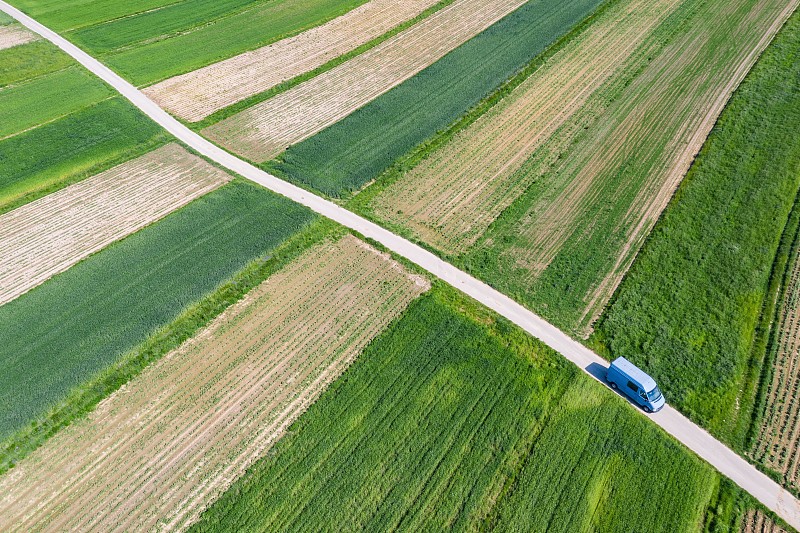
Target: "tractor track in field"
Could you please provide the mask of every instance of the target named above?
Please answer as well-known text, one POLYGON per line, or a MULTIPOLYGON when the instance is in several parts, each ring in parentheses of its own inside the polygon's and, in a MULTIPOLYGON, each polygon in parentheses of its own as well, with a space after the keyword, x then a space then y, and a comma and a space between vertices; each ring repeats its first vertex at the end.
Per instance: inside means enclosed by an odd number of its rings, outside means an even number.
MULTIPOLYGON (((549 346, 597 380, 602 380, 606 363, 600 356, 510 298, 417 245, 366 219, 330 201, 269 174, 220 148, 183 125, 133 86, 100 62, 60 36, 5 2, 0 0, 0 9, 63 50, 111 86, 169 132, 198 152, 242 176, 298 203, 378 243, 422 268, 506 318, 549 346)), ((705 460, 794 527, 800 529, 800 503, 794 496, 718 440, 669 405, 648 418, 705 460)))

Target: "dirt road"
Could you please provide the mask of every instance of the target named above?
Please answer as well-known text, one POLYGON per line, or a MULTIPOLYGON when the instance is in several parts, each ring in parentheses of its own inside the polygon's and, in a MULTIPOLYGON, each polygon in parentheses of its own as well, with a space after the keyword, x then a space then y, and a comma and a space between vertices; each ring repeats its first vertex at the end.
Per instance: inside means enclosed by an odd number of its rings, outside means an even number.
MULTIPOLYGON (((606 365, 602 358, 549 323, 496 290, 409 241, 329 201, 271 175, 221 149, 180 123, 125 80, 68 41, 1 0, 0 9, 18 20, 30 29, 52 42, 113 87, 140 109, 176 137, 203 155, 223 166, 257 183, 353 230, 380 243, 393 252, 409 260, 513 322, 597 379, 602 379, 606 365)), ((668 406, 649 418, 793 526, 800 530, 800 503, 787 491, 716 439, 672 408, 668 406)))

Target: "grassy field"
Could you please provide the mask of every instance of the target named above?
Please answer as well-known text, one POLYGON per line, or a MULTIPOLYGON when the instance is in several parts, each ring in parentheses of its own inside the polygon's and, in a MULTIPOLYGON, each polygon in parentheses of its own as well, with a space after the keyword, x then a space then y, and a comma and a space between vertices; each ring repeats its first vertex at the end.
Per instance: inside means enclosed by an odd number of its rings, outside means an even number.
POLYGON ((636 522, 646 531, 697 531, 718 480, 713 471, 674 443, 612 393, 599 386, 508 323, 500 321, 448 289, 440 288, 413 303, 405 315, 372 343, 346 373, 290 429, 288 434, 217 502, 203 516, 195 531, 338 529, 365 530, 499 529, 575 531, 589 525, 608 532, 636 522), (659 486, 659 499, 653 498, 653 486, 659 486))
POLYGON ((167 141, 170 137, 153 122, 121 97, 116 97, 18 135, 0 141, 0 159, 4 170, 0 177, 0 212, 4 212, 148 151, 167 141))
POLYGON ((763 311, 777 250, 800 185, 800 145, 795 134, 800 128, 800 95, 793 84, 785 82, 800 77, 800 14, 795 13, 734 95, 693 166, 617 292, 597 329, 595 344, 608 350, 609 357, 624 355, 646 368, 657 379, 669 402, 737 449, 741 449, 753 417, 753 403, 765 349, 757 340, 763 311))
POLYGON ((312 219, 309 212, 254 185, 242 182, 234 182, 192 203, 161 221, 94 255, 0 309, 0 336, 4 341, 0 347, 0 439, 27 425, 67 395, 69 391, 95 375, 172 320, 188 306, 210 292, 251 261, 265 254, 312 219))
POLYGON ((47 42, 42 41, 0 50, 0 88, 59 70, 63 69, 74 63, 70 57, 47 42))
POLYGON ((566 4, 549 0, 533 0, 517 10, 421 72, 324 131, 290 148, 274 163, 268 163, 267 168, 333 196, 339 196, 360 188, 388 167, 397 158, 455 120, 528 62, 595 8, 601 0, 583 0, 566 4), (481 60, 491 56, 491 61, 481 60))
POLYGON ((99 23, 114 19, 176 3, 181 0, 139 0, 132 2, 120 0, 15 0, 10 2, 16 7, 37 20, 51 29, 61 32, 66 30, 99 23))

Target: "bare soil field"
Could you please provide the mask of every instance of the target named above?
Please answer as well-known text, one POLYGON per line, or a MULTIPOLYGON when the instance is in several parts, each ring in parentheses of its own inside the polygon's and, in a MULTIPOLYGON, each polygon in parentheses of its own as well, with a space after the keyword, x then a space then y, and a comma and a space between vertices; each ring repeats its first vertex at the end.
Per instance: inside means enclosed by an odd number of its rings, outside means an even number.
POLYGON ((754 451, 755 455, 765 466, 784 475, 786 485, 795 490, 800 490, 800 417, 800 259, 795 255, 789 283, 786 288, 778 319, 775 325, 777 333, 777 353, 774 364, 772 381, 769 386, 765 412, 754 451))
POLYGON ((507 206, 528 188, 536 176, 531 172, 518 177, 517 172, 528 159, 569 117, 586 110, 585 103, 611 77, 617 75, 630 56, 657 25, 679 4, 681 0, 639 0, 615 4, 584 32, 551 57, 530 77, 476 122, 456 135, 445 145, 385 189, 372 200, 370 207, 379 218, 409 227, 421 239, 450 254, 457 254, 469 248, 507 206))
POLYGON ((742 523, 741 532, 744 533, 789 533, 784 529, 776 524, 767 516, 759 510, 749 510, 742 523))
POLYGON ((283 82, 310 71, 378 37, 403 22, 412 19, 439 0, 373 0, 321 26, 310 29, 298 35, 167 80, 146 88, 142 91, 168 111, 181 118, 193 122, 201 120, 216 111, 274 87, 283 82))
POLYGON ((354 237, 317 245, 260 285, 191 340, 150 367, 100 405, 93 414, 62 431, 0 479, 0 528, 4 530, 127 530, 182 529, 280 438, 285 430, 354 359, 368 343, 416 297, 430 287, 425 279, 408 274, 399 264, 354 237))
POLYGON ((231 176, 175 144, 169 144, 0 216, 0 305, 12 300, 93 253, 153 222, 230 180, 231 176))
POLYGON ((523 4, 525 0, 457 0, 450 5, 372 49, 322 74, 270 99, 245 110, 203 130, 203 134, 236 153, 257 162, 263 162, 274 157, 291 145, 308 137, 341 119, 417 73, 523 4))
POLYGON ((28 43, 40 39, 37 35, 17 24, 13 24, 5 26, 0 26, 0 50, 1 50, 28 43))

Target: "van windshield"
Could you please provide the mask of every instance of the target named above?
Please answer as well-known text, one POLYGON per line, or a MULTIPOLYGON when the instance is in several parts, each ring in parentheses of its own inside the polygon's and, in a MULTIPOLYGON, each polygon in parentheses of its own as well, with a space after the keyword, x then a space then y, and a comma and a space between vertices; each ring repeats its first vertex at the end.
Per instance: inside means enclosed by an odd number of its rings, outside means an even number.
POLYGON ((659 399, 661 397, 661 393, 658 387, 655 387, 654 389, 647 393, 649 399, 652 401, 659 399))

